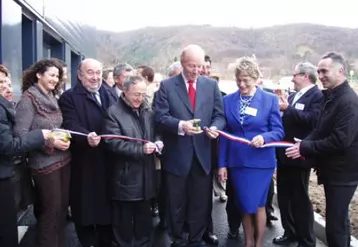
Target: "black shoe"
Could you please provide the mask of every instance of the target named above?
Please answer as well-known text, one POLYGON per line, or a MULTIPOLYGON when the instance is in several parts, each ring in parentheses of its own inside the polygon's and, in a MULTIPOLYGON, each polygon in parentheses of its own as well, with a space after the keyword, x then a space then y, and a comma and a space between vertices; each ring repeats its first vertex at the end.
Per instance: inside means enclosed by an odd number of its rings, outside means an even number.
POLYGON ((289 244, 297 241, 296 240, 294 237, 293 237, 285 235, 281 235, 283 236, 279 236, 273 239, 273 243, 277 245, 284 245, 289 244))
POLYGON ((218 245, 219 241, 218 242, 218 237, 214 234, 209 232, 205 232, 207 233, 204 233, 203 238, 204 241, 209 244, 214 245, 218 245))
POLYGON ((229 229, 228 236, 229 239, 238 239, 239 233, 239 229, 237 228, 233 229, 229 229))

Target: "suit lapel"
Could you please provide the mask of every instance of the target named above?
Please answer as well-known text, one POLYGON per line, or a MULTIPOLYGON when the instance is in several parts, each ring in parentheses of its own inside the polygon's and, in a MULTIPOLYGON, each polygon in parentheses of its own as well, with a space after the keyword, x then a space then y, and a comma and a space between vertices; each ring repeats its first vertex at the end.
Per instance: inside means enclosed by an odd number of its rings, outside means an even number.
POLYGON ((183 79, 181 74, 180 73, 177 77, 177 81, 176 84, 177 89, 176 91, 180 99, 182 100, 184 104, 188 109, 191 113, 193 113, 193 109, 189 100, 188 92, 185 84, 184 79, 183 79))
POLYGON ((306 92, 298 99, 296 103, 299 102, 305 101, 303 100, 311 95, 309 94, 311 94, 315 91, 317 86, 315 86, 311 88, 306 92))
POLYGON ((232 97, 232 102, 229 102, 231 112, 234 117, 240 125, 241 126, 240 122, 240 118, 239 114, 240 104, 239 91, 237 91, 234 95, 233 99, 232 97))
POLYGON ((297 93, 292 93, 294 94, 289 95, 288 100, 289 105, 292 105, 293 100, 296 94, 297 93))
POLYGON ((195 108, 195 113, 198 110, 200 110, 200 108, 203 103, 204 102, 206 93, 205 92, 205 81, 202 80, 204 79, 199 77, 197 80, 196 85, 196 89, 195 108))

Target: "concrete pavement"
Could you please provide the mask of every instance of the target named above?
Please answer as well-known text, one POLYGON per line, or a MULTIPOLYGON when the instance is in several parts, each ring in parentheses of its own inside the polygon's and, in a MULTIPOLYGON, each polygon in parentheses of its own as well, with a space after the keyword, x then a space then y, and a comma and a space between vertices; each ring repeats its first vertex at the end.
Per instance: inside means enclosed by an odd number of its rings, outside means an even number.
MULTIPOLYGON (((213 216, 214 222, 215 232, 218 236, 220 242, 219 247, 239 247, 244 246, 243 238, 243 232, 240 228, 240 236, 238 240, 231 240, 227 238, 228 227, 227 224, 227 219, 225 209, 225 204, 219 202, 216 198, 214 201, 214 209, 213 216)), ((31 213, 25 217, 21 223, 21 225, 25 225, 29 226, 21 242, 20 247, 35 247, 34 243, 36 230, 36 221, 33 215, 31 213)), ((272 243, 272 239, 276 236, 281 235, 283 232, 280 221, 275 221, 272 227, 268 228, 265 235, 265 241, 264 246, 266 247, 277 246, 272 243)), ((68 222, 66 229, 66 247, 81 247, 75 232, 73 222, 68 222)), ((170 245, 169 237, 165 232, 157 230, 155 233, 155 243, 152 247, 169 247, 170 245)), ((323 247, 325 246, 321 241, 317 240, 317 247, 323 247)), ((275 215, 279 217, 279 212, 276 207, 275 211, 275 215)), ((294 244, 293 247, 298 244, 294 244)))

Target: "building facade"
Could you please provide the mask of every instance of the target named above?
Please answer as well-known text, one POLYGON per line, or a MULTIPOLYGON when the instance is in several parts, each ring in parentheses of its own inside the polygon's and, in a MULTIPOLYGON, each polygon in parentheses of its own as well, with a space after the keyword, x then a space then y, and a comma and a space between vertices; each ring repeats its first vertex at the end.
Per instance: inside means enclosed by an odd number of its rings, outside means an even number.
MULTIPOLYGON (((68 67, 68 71, 72 84, 76 83, 77 79, 76 72, 78 65, 84 57, 96 57, 96 29, 88 24, 90 19, 94 17, 93 10, 92 1, 80 0, 0 0, 0 36, 1 40, 0 51, 0 62, 10 69, 16 99, 20 96, 20 84, 22 72, 35 62, 44 58, 56 57, 66 62, 68 67)), ((65 88, 71 87, 70 81, 65 88)))
MULTIPOLYGON (((8 67, 11 72, 11 79, 13 84, 15 100, 19 99, 21 92, 21 80, 22 72, 37 61, 45 58, 56 57, 66 62, 70 81, 64 87, 69 88, 77 82, 77 69, 81 60, 86 57, 96 57, 96 29, 88 24, 90 20, 94 15, 91 10, 95 10, 89 4, 94 1, 78 0, 0 0, 0 63, 8 67)), ((32 182, 24 165, 18 165, 13 181, 16 185, 16 192, 15 196, 19 212, 19 221, 27 211, 31 202, 31 187, 32 182)))

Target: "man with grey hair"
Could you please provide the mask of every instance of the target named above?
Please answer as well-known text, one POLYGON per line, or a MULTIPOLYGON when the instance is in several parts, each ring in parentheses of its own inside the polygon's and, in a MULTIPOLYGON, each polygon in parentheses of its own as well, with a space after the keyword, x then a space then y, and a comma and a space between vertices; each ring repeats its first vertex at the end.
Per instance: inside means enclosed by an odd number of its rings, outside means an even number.
POLYGON ((156 196, 156 174, 155 159, 157 151, 160 152, 163 147, 163 143, 156 134, 153 118, 155 114, 145 100, 147 89, 146 81, 141 76, 131 76, 126 78, 123 85, 123 93, 120 97, 117 103, 109 107, 104 122, 104 130, 106 134, 122 135, 137 138, 145 139, 149 141, 145 143, 118 139, 114 138, 104 140, 105 146, 109 151, 109 161, 112 166, 112 171, 110 176, 111 184, 110 190, 112 202, 112 208, 113 230, 115 241, 120 246, 135 246, 148 247, 152 245, 150 239, 152 231, 151 200, 156 196))
POLYGON ((162 159, 165 178, 165 184, 168 210, 170 234, 173 240, 172 247, 202 247, 207 246, 203 241, 203 234, 207 225, 207 218, 210 208, 209 202, 212 195, 212 173, 211 150, 211 139, 215 139, 219 136, 216 131, 224 128, 226 123, 224 114, 222 97, 216 81, 200 75, 204 61, 205 52, 199 45, 190 45, 183 49, 181 56, 181 62, 183 69, 182 73, 167 79, 162 82, 155 99, 156 123, 160 129, 166 148, 162 159), (184 232, 185 226, 188 231, 188 237, 184 232))
MULTIPOLYGON (((277 149, 278 162, 277 173, 277 180, 278 200, 284 234, 275 238, 272 243, 283 245, 295 241, 299 242, 299 246, 311 247, 315 247, 315 236, 313 230, 313 223, 314 219, 312 206, 308 192, 311 163, 301 159, 292 160, 287 158, 284 149, 277 149)), ((280 106, 283 116, 282 116, 285 133, 284 141, 290 142, 294 142, 294 138, 302 139, 308 136, 314 128, 320 111, 323 98, 322 92, 316 85, 318 75, 316 67, 312 63, 304 62, 296 65, 293 74, 292 80, 296 93, 289 96, 281 96, 280 101, 280 106)))
POLYGON ((121 63, 123 64, 119 64, 113 68, 113 78, 115 83, 114 88, 115 92, 119 98, 123 90, 123 84, 126 78, 133 75, 134 70, 132 66, 127 63, 121 63))
POLYGON ((179 74, 180 72, 181 74, 182 68, 181 63, 178 61, 177 61, 173 63, 168 67, 167 71, 168 75, 168 77, 171 77, 179 74))
POLYGON ((71 174, 70 205, 72 216, 78 237, 83 247, 96 246, 111 246, 112 238, 110 198, 108 194, 107 181, 109 172, 107 164, 105 151, 100 143, 102 138, 99 135, 102 129, 102 124, 106 109, 111 105, 115 103, 117 99, 110 91, 112 89, 105 87, 102 83, 102 64, 97 60, 88 58, 82 61, 78 69, 78 81, 76 85, 63 93, 59 100, 59 105, 61 109, 63 117, 63 128, 87 134, 87 137, 72 135, 70 150, 72 155, 71 174))
POLYGON ((330 52, 323 56, 318 64, 318 75, 323 87, 327 89, 322 91, 324 95, 324 100, 316 127, 309 135, 301 141, 297 140, 295 146, 286 150, 286 155, 290 158, 295 159, 302 157, 314 159, 318 178, 318 183, 323 185, 325 193, 326 203, 326 236, 328 246, 343 247, 350 246, 350 232, 349 205, 357 187, 358 181, 358 161, 357 157, 358 147, 358 97, 356 93, 350 86, 347 80, 346 74, 348 69, 345 60, 341 54, 334 52, 330 52))

